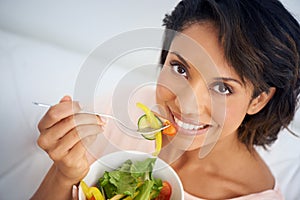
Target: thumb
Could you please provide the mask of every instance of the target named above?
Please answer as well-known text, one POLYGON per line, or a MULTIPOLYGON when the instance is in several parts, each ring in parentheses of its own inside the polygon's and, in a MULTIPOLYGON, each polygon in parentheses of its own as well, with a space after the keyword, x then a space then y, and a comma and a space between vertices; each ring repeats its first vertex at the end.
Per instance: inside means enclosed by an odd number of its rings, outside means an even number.
POLYGON ((60 101, 60 103, 70 101, 72 101, 72 99, 69 95, 65 95, 60 101))

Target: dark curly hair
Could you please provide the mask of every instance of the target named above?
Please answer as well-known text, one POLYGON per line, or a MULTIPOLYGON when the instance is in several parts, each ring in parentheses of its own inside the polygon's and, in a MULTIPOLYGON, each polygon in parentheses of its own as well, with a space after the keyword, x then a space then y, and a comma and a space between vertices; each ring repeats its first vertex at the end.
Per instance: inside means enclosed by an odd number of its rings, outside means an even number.
MULTIPOLYGON (((278 0, 182 0, 175 8, 171 14, 167 14, 163 21, 166 30, 172 30, 180 32, 184 30, 193 24, 201 22, 207 22, 212 24, 218 31, 218 37, 220 45, 223 49, 226 60, 230 64, 245 83, 246 79, 254 85, 253 98, 257 97, 262 92, 268 92, 270 87, 275 87, 276 91, 273 97, 263 109, 258 113, 254 115, 247 115, 238 130, 238 136, 240 140, 250 148, 254 145, 259 145, 265 147, 273 143, 277 138, 279 132, 282 128, 286 128, 294 117, 299 99, 300 84, 299 71, 300 29, 297 21, 278 0)), ((164 64, 170 46, 175 34, 165 34, 160 60, 160 64, 164 64)))

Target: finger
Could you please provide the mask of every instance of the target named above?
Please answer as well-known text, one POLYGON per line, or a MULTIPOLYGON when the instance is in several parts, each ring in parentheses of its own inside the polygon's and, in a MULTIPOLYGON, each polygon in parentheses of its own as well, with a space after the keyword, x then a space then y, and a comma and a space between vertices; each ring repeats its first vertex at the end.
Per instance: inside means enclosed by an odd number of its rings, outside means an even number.
POLYGON ((94 143, 96 141, 98 134, 96 135, 91 135, 86 137, 82 139, 81 140, 82 143, 87 147, 88 147, 94 143))
POLYGON ((72 200, 78 200, 78 190, 76 185, 73 185, 72 188, 72 200))
POLYGON ((82 125, 73 129, 57 142, 57 144, 54 149, 49 149, 48 152, 49 156, 54 160, 59 160, 61 159, 68 154, 71 149, 81 140, 89 136, 96 135, 103 132, 103 131, 102 127, 95 125, 82 125))
POLYGON ((50 108, 41 120, 38 126, 39 130, 41 131, 51 127, 58 122, 67 117, 79 112, 81 110, 79 105, 78 102, 74 102, 66 101, 55 105, 50 108))
POLYGON ((60 168, 60 170, 65 172, 67 176, 71 178, 76 180, 76 182, 81 180, 88 172, 89 170, 89 166, 90 166, 87 161, 86 155, 85 155, 87 150, 86 149, 81 143, 82 142, 78 142, 69 152, 68 154, 61 159, 57 161, 55 161, 56 165, 60 168))
POLYGON ((103 133, 103 131, 104 131, 102 126, 96 125, 91 125, 87 124, 89 125, 83 125, 76 127, 76 130, 81 140, 82 140, 87 137, 90 136, 97 135, 101 133, 103 133))
MULTIPOLYGON (((52 150, 56 148, 60 145, 68 145, 66 144, 62 143, 66 141, 69 142, 71 138, 76 138, 77 134, 76 131, 80 129, 82 133, 83 132, 87 130, 81 130, 81 128, 76 128, 77 126, 88 125, 100 126, 101 127, 103 126, 103 122, 101 122, 97 116, 89 114, 77 114, 66 118, 61 121, 52 127, 52 128, 44 130, 40 136, 39 137, 37 142, 39 146, 47 152, 49 153, 52 150), (62 138, 69 134, 65 140, 62 140, 62 138), (73 131, 72 133, 72 130, 76 130, 75 132, 73 131)), ((90 139, 87 139, 86 145, 88 145, 92 143, 88 141, 94 140, 90 139)), ((79 138, 72 143, 76 142, 81 138, 79 138)), ((99 132, 100 132, 104 130, 100 128, 99 132)))
POLYGON ((80 142, 79 142, 74 145, 74 146, 69 152, 62 160, 65 166, 66 167, 70 169, 71 168, 72 168, 76 169, 77 173, 73 174, 77 176, 83 176, 79 178, 83 178, 86 175, 89 170, 89 166, 90 166, 87 160, 86 154, 87 150, 84 145, 80 142))
POLYGON ((74 162, 86 161, 86 155, 87 149, 80 141, 76 143, 70 151, 69 150, 68 156, 70 159, 71 160, 74 162))
POLYGON ((60 101, 60 103, 63 102, 72 101, 72 99, 69 95, 65 95, 60 101))
POLYGON ((104 121, 103 123, 100 118, 95 115, 89 114, 74 114, 76 115, 72 115, 62 120, 61 121, 50 128, 46 130, 45 130, 44 134, 45 134, 48 136, 49 140, 53 140, 53 142, 55 142, 61 138, 67 133, 69 132, 77 126, 86 125, 97 125, 102 126, 104 125, 104 121))

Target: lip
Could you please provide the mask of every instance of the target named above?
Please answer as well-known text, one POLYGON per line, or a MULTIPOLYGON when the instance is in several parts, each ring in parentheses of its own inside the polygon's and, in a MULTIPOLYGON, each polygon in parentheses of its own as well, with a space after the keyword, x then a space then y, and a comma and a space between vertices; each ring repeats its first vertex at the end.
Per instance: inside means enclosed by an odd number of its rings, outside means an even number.
POLYGON ((172 111, 168 106, 168 110, 170 114, 170 119, 169 119, 171 122, 179 132, 180 133, 182 134, 191 136, 200 135, 207 133, 208 129, 209 129, 213 126, 211 124, 201 123, 194 123, 196 122, 190 119, 184 118, 182 118, 178 113, 172 112, 172 111), (175 121, 175 118, 179 119, 179 120, 189 124, 198 125, 198 126, 205 125, 205 127, 200 129, 195 130, 191 130, 185 129, 177 124, 175 121))

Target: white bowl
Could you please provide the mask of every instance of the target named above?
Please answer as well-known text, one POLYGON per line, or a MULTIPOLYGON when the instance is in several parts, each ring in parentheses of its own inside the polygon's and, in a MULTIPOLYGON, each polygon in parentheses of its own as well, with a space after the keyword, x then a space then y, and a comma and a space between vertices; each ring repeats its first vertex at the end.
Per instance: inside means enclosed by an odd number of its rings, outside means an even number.
MULTIPOLYGON (((98 160, 92 165, 88 174, 83 180, 90 186, 95 185, 99 178, 103 175, 105 171, 111 171, 117 168, 122 165, 125 161, 129 159, 133 161, 141 161, 147 158, 151 157, 151 155, 145 153, 134 151, 119 151, 107 155, 103 157, 98 160)), ((184 198, 183 186, 178 176, 174 170, 165 162, 158 157, 153 170, 153 176, 169 182, 172 188, 171 200, 183 200, 184 198)), ((79 200, 86 200, 85 196, 82 191, 80 186, 79 188, 79 200)))

